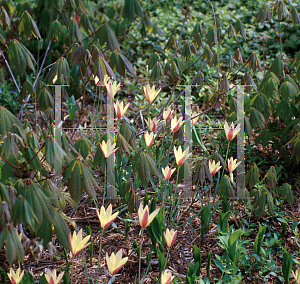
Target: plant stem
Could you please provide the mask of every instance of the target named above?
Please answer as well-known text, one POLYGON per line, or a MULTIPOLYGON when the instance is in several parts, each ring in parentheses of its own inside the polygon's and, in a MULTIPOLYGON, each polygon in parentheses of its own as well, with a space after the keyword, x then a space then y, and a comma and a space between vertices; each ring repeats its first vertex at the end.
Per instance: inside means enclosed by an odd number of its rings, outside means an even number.
POLYGON ((104 176, 104 186, 103 201, 103 206, 104 204, 106 190, 106 161, 105 159, 105 163, 104 176))
POLYGON ((73 276, 74 264, 74 260, 75 256, 73 254, 72 258, 72 262, 71 275, 71 284, 72 284, 73 280, 73 276))
POLYGON ((102 230, 100 240, 99 252, 98 259, 97 271, 97 275, 96 280, 97 278, 96 282, 98 279, 99 271, 100 267, 100 263, 101 253, 102 242, 104 231, 103 227, 102 230))
POLYGON ((230 141, 228 141, 228 145, 226 154, 225 159, 225 164, 223 168, 222 175, 223 177, 224 172, 227 159, 229 149, 230 141))
POLYGON ((143 238, 144 228, 142 228, 141 236, 140 247, 139 262, 139 268, 138 272, 139 278, 139 284, 141 284, 140 276, 141 268, 141 254, 142 248, 143 238))
POLYGON ((166 197, 167 183, 169 182, 165 181, 165 186, 162 196, 162 207, 163 215, 163 219, 164 223, 166 221, 165 218, 165 197, 166 197))
POLYGON ((279 27, 279 33, 280 47, 280 55, 282 61, 282 40, 281 31, 281 27, 279 17, 278 15, 279 27))
POLYGON ((169 254, 170 247, 169 246, 167 250, 166 263, 166 267, 163 269, 166 269, 167 265, 168 258, 169 254))

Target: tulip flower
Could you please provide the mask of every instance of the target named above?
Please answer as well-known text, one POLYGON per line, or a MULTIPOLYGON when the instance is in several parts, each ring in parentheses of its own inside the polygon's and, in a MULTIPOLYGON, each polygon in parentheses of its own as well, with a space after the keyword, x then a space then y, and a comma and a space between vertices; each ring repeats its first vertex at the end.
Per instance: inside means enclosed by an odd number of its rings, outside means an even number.
POLYGON ((149 117, 148 121, 146 121, 148 127, 151 132, 155 131, 155 130, 157 126, 160 121, 160 120, 155 117, 154 117, 152 121, 149 117))
POLYGON ((182 120, 184 119, 181 116, 180 119, 177 121, 176 115, 171 121, 171 129, 174 134, 184 123, 182 120))
POLYGON ((198 121, 200 117, 200 116, 197 112, 193 112, 191 116, 193 119, 192 120, 192 124, 195 125, 198 121), (196 118, 193 118, 194 117, 196 118))
POLYGON ((174 153, 177 165, 180 166, 184 163, 185 160, 189 158, 189 157, 193 154, 189 153, 189 147, 186 148, 184 152, 182 152, 182 149, 180 145, 177 152, 177 150, 176 149, 174 145, 174 153))
POLYGON ((124 257, 122 260, 122 249, 121 249, 117 252, 116 256, 113 252, 110 257, 109 257, 107 253, 106 254, 106 261, 109 272, 113 275, 117 273, 124 265, 128 260, 128 257, 124 257))
POLYGON ((89 235, 83 239, 82 238, 82 229, 80 229, 77 235, 75 231, 74 230, 72 238, 71 236, 71 231, 69 234, 69 242, 71 249, 72 255, 75 256, 82 250, 86 248, 86 247, 90 245, 88 242, 90 238, 90 235, 89 235))
POLYGON ((116 143, 112 144, 110 139, 108 139, 106 143, 103 139, 102 144, 100 144, 101 149, 105 157, 106 158, 107 158, 112 154, 116 152, 118 148, 114 149, 116 145, 116 143))
POLYGON ((145 87, 143 87, 145 95, 146 95, 146 98, 149 103, 153 103, 152 102, 160 92, 161 90, 162 89, 155 90, 155 86, 153 84, 152 89, 149 84, 148 82, 147 87, 143 86, 145 87))
POLYGON ((170 105, 166 111, 164 108, 163 113, 163 119, 167 122, 170 117, 173 113, 175 111, 171 110, 171 109, 170 105))
POLYGON ((228 125, 226 121, 225 120, 225 124, 224 127, 226 136, 228 140, 229 141, 230 141, 235 138, 238 133, 239 133, 240 129, 240 127, 241 123, 239 123, 234 129, 234 125, 232 121, 230 128, 228 125))
POLYGON ((168 181, 171 177, 173 173, 176 169, 172 169, 168 167, 170 166, 166 166, 165 168, 162 168, 162 172, 164 176, 166 181, 168 181))
POLYGON ((177 235, 177 231, 172 230, 174 229, 169 230, 167 227, 166 232, 162 233, 164 234, 164 238, 166 243, 169 248, 172 247, 176 239, 177 235))
POLYGON ((45 276, 47 283, 52 284, 58 284, 61 280, 65 272, 64 271, 57 276, 57 273, 55 268, 52 272, 49 268, 46 273, 45 276))
POLYGON ((101 206, 100 213, 100 215, 97 209, 95 209, 102 229, 106 229, 109 225, 110 224, 115 220, 119 212, 120 211, 118 211, 113 214, 112 213, 112 206, 110 203, 109 206, 108 205, 107 210, 105 210, 104 206, 101 206))
POLYGON ((10 268, 10 272, 7 274, 9 278, 12 283, 13 284, 19 284, 21 281, 24 275, 24 271, 23 270, 21 274, 21 271, 20 266, 15 273, 12 268, 10 268))
POLYGON ((116 80, 112 85, 111 81, 107 75, 106 75, 104 79, 104 83, 105 85, 107 90, 110 97, 113 98, 115 94, 116 94, 120 87, 120 82, 117 86, 116 80))
POLYGON ((160 208, 157 209, 149 215, 149 209, 147 204, 143 210, 143 204, 140 204, 138 211, 139 221, 142 228, 146 228, 153 220, 158 213, 160 209, 160 208))
POLYGON ((120 104, 119 102, 118 99, 116 103, 114 103, 114 107, 116 114, 118 118, 118 119, 122 118, 125 114, 130 104, 128 103, 124 108, 123 100, 120 104))
POLYGON ((222 166, 220 166, 220 160, 216 165, 215 161, 213 161, 209 160, 209 170, 212 176, 213 176, 217 173, 215 172, 218 172, 222 166))
POLYGON ((241 161, 237 163, 237 159, 233 160, 233 158, 232 156, 229 160, 228 158, 228 170, 230 174, 231 181, 233 181, 233 172, 238 166, 241 162, 241 161))
POLYGON ((167 270, 163 271, 161 273, 161 284, 168 284, 172 282, 174 277, 173 275, 172 277, 172 273, 167 271, 167 270))
POLYGON ((152 145, 156 136, 156 133, 155 136, 153 132, 150 133, 150 134, 147 132, 145 132, 144 135, 146 146, 149 147, 152 145))

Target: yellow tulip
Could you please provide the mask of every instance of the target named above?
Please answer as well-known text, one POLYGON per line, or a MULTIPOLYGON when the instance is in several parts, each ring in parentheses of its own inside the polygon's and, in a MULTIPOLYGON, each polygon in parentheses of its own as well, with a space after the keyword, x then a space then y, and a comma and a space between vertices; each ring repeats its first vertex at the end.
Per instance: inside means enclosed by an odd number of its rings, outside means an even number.
POLYGON ((117 151, 118 148, 114 149, 116 145, 116 143, 112 144, 111 143, 110 139, 109 138, 107 142, 106 143, 103 139, 102 144, 100 144, 100 147, 105 157, 106 158, 107 158, 112 154, 117 151))
POLYGON ((165 168, 162 168, 162 172, 164 176, 166 181, 168 181, 171 177, 173 173, 176 169, 172 169, 168 167, 170 166, 166 166, 165 168))
POLYGON ((45 276, 47 283, 52 284, 58 284, 61 280, 65 272, 64 271, 57 276, 57 273, 55 268, 52 272, 49 268, 47 271, 47 273, 45 273, 45 276))
POLYGON ((235 138, 238 133, 239 133, 240 129, 240 127, 241 123, 239 123, 234 129, 234 125, 232 121, 230 128, 228 125, 226 121, 225 120, 225 124, 224 127, 226 136, 228 140, 229 141, 230 141, 235 138))
POLYGON ((241 161, 237 163, 237 159, 233 160, 233 158, 232 156, 229 160, 228 158, 228 170, 230 174, 231 181, 233 181, 233 172, 238 166, 241 162, 241 161))
POLYGON ((212 176, 214 176, 215 175, 217 171, 219 171, 222 166, 220 166, 220 160, 216 165, 215 161, 213 161, 209 160, 209 170, 212 176))
POLYGON ((123 117, 125 114, 130 104, 129 102, 124 108, 123 100, 120 104, 119 102, 118 99, 116 103, 114 103, 114 107, 116 114, 119 119, 123 117))
POLYGON ((145 132, 144 135, 146 146, 149 147, 152 145, 156 136, 156 133, 155 136, 153 132, 150 133, 150 134, 147 132, 145 132))
POLYGON ((81 228, 77 235, 75 231, 74 230, 72 238, 71 236, 71 231, 69 234, 69 242, 71 249, 72 255, 75 256, 82 250, 86 248, 86 247, 90 245, 88 242, 90 238, 90 235, 89 235, 83 239, 82 238, 82 230, 81 228))
POLYGON ((172 247, 176 239, 177 235, 177 231, 172 230, 174 229, 169 230, 167 227, 166 232, 162 233, 164 234, 164 238, 166 243, 168 247, 172 247))
POLYGON ((175 111, 171 110, 171 109, 170 105, 166 111, 164 108, 163 113, 163 119, 167 122, 170 117, 173 113, 175 111))
POLYGON ((20 266, 15 273, 12 268, 10 268, 10 272, 7 274, 10 280, 13 284, 19 284, 21 281, 24 275, 24 271, 23 270, 21 274, 21 271, 20 266))
POLYGON ((155 131, 155 130, 157 126, 160 121, 160 120, 155 117, 154 117, 152 121, 149 117, 148 121, 146 121, 148 127, 151 132, 155 131))
POLYGON ((192 120, 192 124, 195 125, 199 119, 200 117, 198 113, 197 112, 193 112, 191 116, 193 119, 192 120), (196 118, 193 118, 194 117, 196 118))
POLYGON ((143 210, 143 204, 140 204, 138 211, 139 221, 142 228, 146 228, 153 220, 158 213, 160 209, 159 208, 157 209, 149 215, 149 209, 147 204, 143 210))
POLYGON ((110 224, 115 220, 119 212, 120 211, 118 211, 113 214, 112 213, 112 206, 110 203, 106 211, 103 205, 102 207, 101 205, 100 214, 99 213, 97 209, 96 208, 96 213, 100 222, 101 227, 102 229, 106 229, 109 225, 110 224))
POLYGON ((185 123, 181 120, 183 120, 183 117, 180 117, 178 121, 177 120, 176 115, 171 121, 171 128, 172 132, 176 133, 175 132, 185 123))
POLYGON ((149 82, 145 88, 145 86, 143 87, 144 91, 144 92, 146 96, 147 101, 150 103, 154 100, 159 93, 160 93, 161 89, 155 90, 155 86, 153 84, 152 89, 149 84, 149 82))
POLYGON ((167 270, 163 271, 161 273, 161 284, 168 284, 172 282, 174 277, 173 275, 172 277, 172 273, 167 271, 167 270))
POLYGON ((177 152, 177 150, 176 149, 174 145, 174 153, 177 165, 180 166, 184 163, 185 160, 189 158, 189 157, 193 154, 189 153, 189 147, 186 148, 184 152, 182 152, 182 149, 180 145, 177 152))
POLYGON ((122 249, 121 249, 117 252, 116 256, 113 252, 109 258, 108 253, 106 253, 106 261, 109 272, 113 275, 117 273, 124 265, 128 260, 128 257, 124 257, 122 260, 122 249))
POLYGON ((104 83, 106 87, 108 93, 111 98, 115 97, 114 96, 120 88, 120 82, 117 86, 116 80, 112 85, 111 81, 107 75, 105 75, 104 79, 104 83))

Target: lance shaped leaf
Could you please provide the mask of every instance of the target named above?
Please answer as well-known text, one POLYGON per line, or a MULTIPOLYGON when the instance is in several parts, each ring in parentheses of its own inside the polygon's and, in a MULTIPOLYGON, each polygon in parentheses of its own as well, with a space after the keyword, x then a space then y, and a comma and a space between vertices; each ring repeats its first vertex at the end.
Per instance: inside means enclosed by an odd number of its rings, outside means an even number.
POLYGON ((72 198, 77 204, 82 195, 83 191, 82 177, 82 173, 81 164, 79 160, 73 160, 70 164, 69 169, 70 167, 70 175, 69 182, 69 186, 68 188, 72 198))
POLYGON ((4 136, 2 137, 6 136, 8 131, 11 131, 12 125, 15 124, 20 127, 22 127, 22 125, 18 118, 16 117, 9 111, 3 106, 1 106, 0 109, 0 135, 4 136))
POLYGON ((14 39, 10 42, 8 53, 8 58, 11 65, 16 67, 16 68, 20 74, 20 75, 24 75, 26 67, 26 59, 24 53, 23 53, 18 40, 14 39))
POLYGON ((277 77, 280 77, 284 75, 284 66, 282 61, 280 57, 279 56, 275 58, 270 67, 269 72, 273 72, 277 77))

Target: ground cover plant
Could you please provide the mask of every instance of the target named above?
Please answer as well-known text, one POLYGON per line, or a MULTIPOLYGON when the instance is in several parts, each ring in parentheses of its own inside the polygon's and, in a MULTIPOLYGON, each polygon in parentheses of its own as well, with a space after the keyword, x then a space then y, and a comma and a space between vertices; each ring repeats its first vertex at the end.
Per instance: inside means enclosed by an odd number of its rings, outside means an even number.
POLYGON ((152 1, 133 0, 95 1, 89 0, 21 1, 1 0, 0 5, 0 103, 0 271, 2 283, 220 283, 300 283, 299 218, 300 102, 299 98, 300 68, 300 6, 298 2, 277 0, 271 2, 241 1, 152 1))

